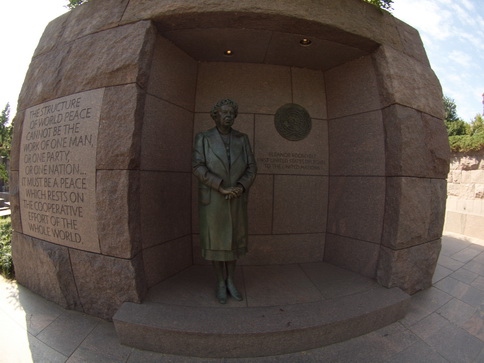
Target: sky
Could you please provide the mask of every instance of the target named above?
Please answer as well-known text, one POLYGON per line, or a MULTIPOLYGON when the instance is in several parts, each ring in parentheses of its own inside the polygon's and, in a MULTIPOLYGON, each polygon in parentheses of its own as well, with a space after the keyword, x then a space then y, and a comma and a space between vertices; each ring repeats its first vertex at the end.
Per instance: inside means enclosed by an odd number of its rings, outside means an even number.
MULTIPOLYGON (((420 33, 432 67, 440 81, 445 95, 453 99, 457 106, 457 114, 468 123, 478 113, 483 113, 482 95, 484 91, 484 0, 394 0, 392 14, 417 29, 420 33)), ((3 16, 0 22, 0 42, 3 51, 0 57, 0 111, 9 101, 11 108, 11 120, 15 114, 18 96, 34 51, 45 28, 50 21, 68 11, 65 7, 67 0, 0 0, 0 12, 3 16)))

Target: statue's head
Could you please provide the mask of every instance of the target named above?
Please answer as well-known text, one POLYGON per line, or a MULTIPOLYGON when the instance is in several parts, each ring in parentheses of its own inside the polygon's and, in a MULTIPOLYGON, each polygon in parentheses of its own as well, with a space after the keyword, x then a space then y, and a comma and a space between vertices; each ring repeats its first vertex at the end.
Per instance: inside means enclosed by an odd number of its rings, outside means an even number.
POLYGON ((220 115, 220 112, 223 106, 228 106, 232 107, 233 112, 234 116, 234 120, 237 117, 238 113, 238 107, 237 103, 229 99, 223 99, 219 101, 213 106, 213 107, 210 113, 213 120, 217 123, 218 119, 220 115))

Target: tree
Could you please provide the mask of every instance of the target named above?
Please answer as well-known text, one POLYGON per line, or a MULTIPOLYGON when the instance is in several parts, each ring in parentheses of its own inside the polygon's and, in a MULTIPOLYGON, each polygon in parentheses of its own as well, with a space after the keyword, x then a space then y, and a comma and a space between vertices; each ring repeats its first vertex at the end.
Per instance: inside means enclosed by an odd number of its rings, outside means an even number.
POLYGON ((391 10, 392 10, 392 8, 391 6, 393 2, 393 0, 364 0, 364 1, 374 5, 382 9, 391 10))
POLYGON ((87 2, 89 0, 68 0, 68 5, 65 6, 71 10, 87 2))
POLYGON ((9 177, 6 164, 10 157, 11 144, 12 140, 13 125, 9 124, 10 106, 8 102, 5 107, 2 111, 0 115, 0 178, 7 186, 8 184, 9 177))
POLYGON ((464 135, 468 134, 469 126, 465 121, 458 117, 456 109, 457 107, 454 100, 444 95, 443 99, 445 115, 444 121, 447 129, 448 135, 449 136, 464 135))
POLYGON ((482 114, 476 114, 476 115, 472 121, 471 120, 470 129, 470 135, 484 134, 484 118, 482 114))

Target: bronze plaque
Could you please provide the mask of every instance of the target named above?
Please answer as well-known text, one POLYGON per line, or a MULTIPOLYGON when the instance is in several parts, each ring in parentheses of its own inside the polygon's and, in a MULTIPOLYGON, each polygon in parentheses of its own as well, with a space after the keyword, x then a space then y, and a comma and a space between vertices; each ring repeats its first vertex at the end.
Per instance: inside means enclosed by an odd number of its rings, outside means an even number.
POLYGON ((289 103, 280 107, 275 114, 275 126, 279 134, 286 139, 292 141, 298 141, 304 139, 310 133, 312 125, 310 116, 306 109, 298 104, 289 103))

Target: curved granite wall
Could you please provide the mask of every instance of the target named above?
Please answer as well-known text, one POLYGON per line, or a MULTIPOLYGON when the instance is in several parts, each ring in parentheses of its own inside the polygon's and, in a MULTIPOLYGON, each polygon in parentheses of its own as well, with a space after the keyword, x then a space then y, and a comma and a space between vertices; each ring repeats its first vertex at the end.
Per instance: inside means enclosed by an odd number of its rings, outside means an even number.
POLYGON ((12 160, 12 202, 14 225, 14 260, 18 282, 62 305, 109 319, 123 301, 141 301, 148 288, 194 263, 202 263, 198 250, 195 184, 189 167, 193 134, 212 125, 208 112, 217 99, 230 96, 239 103, 240 113, 235 127, 250 135, 260 170, 250 198, 251 253, 241 264, 282 264, 324 260, 376 279, 386 287, 397 286, 410 293, 429 287, 440 247, 449 156, 438 80, 432 72, 417 32, 392 16, 358 0, 304 2, 217 1, 94 0, 50 22, 36 50, 19 99, 12 160), (306 139, 296 142, 283 139, 273 127, 274 113, 285 103, 298 103, 310 112, 313 127, 306 139), (303 37, 313 41, 305 48, 298 43, 303 37), (233 57, 224 57, 223 50, 234 49, 233 57))

